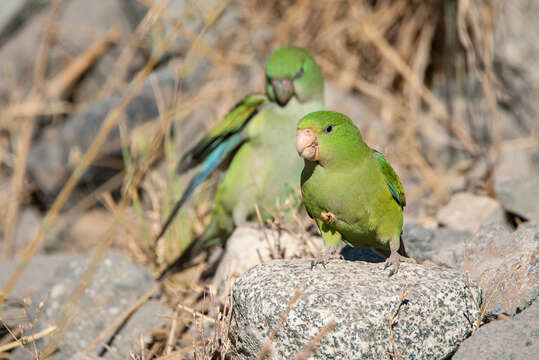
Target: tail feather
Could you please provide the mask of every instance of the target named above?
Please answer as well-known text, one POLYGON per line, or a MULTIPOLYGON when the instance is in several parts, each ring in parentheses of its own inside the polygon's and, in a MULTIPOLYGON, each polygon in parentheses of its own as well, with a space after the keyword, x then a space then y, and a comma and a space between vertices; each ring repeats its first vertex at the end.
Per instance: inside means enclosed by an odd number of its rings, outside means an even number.
POLYGON ((212 219, 202 234, 193 240, 189 246, 185 249, 179 257, 178 257, 163 270, 157 278, 158 282, 162 280, 170 274, 181 271, 193 266, 192 261, 195 258, 204 251, 214 245, 222 241, 224 234, 220 233, 215 217, 212 217, 212 219))

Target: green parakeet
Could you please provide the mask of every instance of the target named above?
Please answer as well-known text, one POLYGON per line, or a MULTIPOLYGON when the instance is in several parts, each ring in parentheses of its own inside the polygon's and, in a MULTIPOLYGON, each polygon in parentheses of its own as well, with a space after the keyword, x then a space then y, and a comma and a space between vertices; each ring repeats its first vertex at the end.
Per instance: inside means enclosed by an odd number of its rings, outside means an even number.
POLYGON ((301 190, 304 204, 308 213, 315 221, 322 235, 325 244, 335 246, 342 240, 352 246, 370 248, 387 257, 386 267, 391 266, 390 275, 397 272, 401 261, 414 262, 407 257, 401 238, 403 219, 403 208, 406 203, 404 191, 400 179, 382 154, 370 148, 364 141, 359 130, 348 117, 340 113, 331 111, 317 111, 302 117, 297 126, 296 143, 297 152, 304 160, 304 167, 301 176, 301 190))
POLYGON ((203 250, 217 243, 225 241, 237 225, 255 218, 255 203, 261 210, 274 208, 277 201, 283 201, 299 186, 298 177, 302 167, 302 160, 294 155, 296 123, 297 119, 312 111, 324 109, 324 85, 321 71, 312 56, 304 49, 292 46, 283 46, 272 52, 266 63, 266 85, 265 94, 253 94, 244 98, 191 149, 184 155, 179 165, 179 171, 182 172, 200 165, 200 170, 190 183, 163 226, 158 238, 162 235, 179 209, 197 186, 219 165, 226 159, 231 159, 223 179, 218 185, 214 199, 210 222, 203 233, 161 274, 160 279, 174 269, 178 269, 203 250))

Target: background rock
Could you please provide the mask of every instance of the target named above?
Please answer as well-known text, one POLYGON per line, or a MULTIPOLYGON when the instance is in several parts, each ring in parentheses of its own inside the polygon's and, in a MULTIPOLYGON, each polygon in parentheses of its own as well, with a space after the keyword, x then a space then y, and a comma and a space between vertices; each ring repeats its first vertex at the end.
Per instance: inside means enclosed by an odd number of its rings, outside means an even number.
POLYGON ((461 344, 458 350, 452 358, 454 360, 500 359, 525 360, 536 358, 539 353, 539 302, 535 301, 533 305, 521 313, 517 314, 514 318, 494 321, 483 326, 470 337, 461 344))
POLYGON ((50 1, 44 0, 12 0, 8 1, 4 1, 0 3, 0 46, 2 46, 6 38, 9 38, 12 32, 15 32, 31 18, 33 14, 42 9, 50 1))
POLYGON ((228 277, 235 279, 241 274, 256 265, 272 259, 272 252, 269 247, 265 236, 267 236, 270 243, 278 258, 298 258, 306 255, 310 247, 312 252, 314 247, 323 248, 322 238, 318 237, 308 237, 310 238, 302 241, 302 236, 293 236, 287 232, 283 232, 279 233, 268 229, 264 231, 258 229, 256 223, 251 227, 244 226, 236 228, 234 232, 227 241, 225 253, 219 264, 213 283, 217 286, 225 284, 228 277))
POLYGON ((452 268, 457 269, 462 266, 464 247, 464 242, 472 233, 465 231, 459 231, 449 228, 443 228, 427 229, 413 223, 406 223, 403 228, 403 232, 402 237, 408 254, 418 262, 422 262, 429 261, 435 264, 452 268))
POLYGON ((451 197, 449 203, 440 209, 436 215, 438 222, 444 226, 460 231, 476 232, 483 225, 493 223, 506 223, 504 211, 500 204, 494 199, 487 197, 479 196, 469 193, 457 193, 451 197))
POLYGON ((495 185, 503 182, 509 180, 528 177, 533 175, 539 173, 539 161, 536 165, 533 157, 537 156, 536 151, 528 148, 514 148, 502 147, 502 149, 499 160, 494 171, 494 181, 495 185))
POLYGON ((463 269, 469 272, 472 279, 476 280, 483 290, 485 298, 489 303, 486 314, 506 314, 513 315, 528 307, 539 294, 539 269, 537 265, 539 261, 539 227, 535 224, 523 224, 514 232, 510 232, 500 225, 493 224, 485 227, 465 243, 463 269))
POLYGON ((534 174, 536 175, 521 178, 504 181, 497 184, 495 188, 501 202, 506 210, 518 215, 525 219, 539 223, 539 203, 538 199, 539 191, 539 174, 534 174))
MULTIPOLYGON (((142 266, 109 252, 99 266, 90 284, 85 290, 72 319, 65 331, 58 350, 50 359, 70 359, 75 353, 84 349, 108 326, 125 311, 135 304, 138 299, 154 285, 153 276, 142 266)), ((89 255, 57 255, 53 256, 38 256, 33 259, 18 282, 10 297, 14 299, 18 298, 29 297, 28 316, 19 322, 26 328, 31 324, 35 327, 30 332, 36 332, 54 324, 61 311, 65 309, 65 303, 88 264, 89 255), (39 308, 39 303, 43 301, 43 307, 39 308)), ((165 323, 167 319, 156 317, 157 314, 171 314, 170 309, 157 301, 148 301, 127 322, 110 345, 115 351, 106 353, 105 358, 128 357, 131 350, 131 342, 138 345, 140 334, 146 334, 148 330, 159 327, 165 323)), ((4 286, 13 267, 12 262, 0 262, 0 286, 4 286)), ((28 355, 25 351, 19 349, 14 352, 14 359, 26 359, 28 355)), ((96 356, 103 349, 103 341, 89 353, 96 356)))
MULTIPOLYGON (((33 146, 28 158, 28 173, 37 183, 42 200, 48 204, 54 200, 59 190, 77 163, 81 155, 85 153, 98 132, 109 111, 117 105, 121 99, 121 95, 112 95, 102 102, 95 103, 85 112, 71 117, 56 131, 48 133, 38 142, 33 146)), ((87 170, 80 181, 79 192, 71 196, 71 202, 90 192, 118 172, 123 166, 118 127, 115 127, 109 135, 108 140, 101 151, 99 159, 109 161, 102 166, 98 166, 99 162, 87 170), (112 168, 110 164, 116 159, 116 169, 112 168)), ((124 113, 124 123, 129 131, 136 127, 157 117, 159 113, 155 99, 155 95, 149 79, 147 79, 140 92, 127 106, 124 113)), ((174 77, 173 70, 167 67, 154 74, 157 83, 161 90, 166 102, 170 97, 174 87, 174 77)))
MULTIPOLYGON (((67 65, 110 29, 114 27, 120 36, 125 37, 135 29, 129 22, 118 0, 65 0, 58 17, 56 32, 58 43, 52 50, 49 57, 49 65, 47 69, 47 76, 52 77, 64 70, 67 65)), ((11 0, 4 3, 25 3, 18 13, 12 15, 9 20, 18 27, 17 31, 5 31, 4 43, 0 48, 0 63, 4 66, 9 66, 14 70, 18 85, 28 91, 32 82, 32 78, 36 52, 43 40, 43 27, 50 17, 50 12, 41 10, 52 3, 50 0, 11 0)), ((89 99, 94 97, 103 84, 120 52, 120 48, 109 47, 101 56, 77 85, 77 91, 72 95, 76 99, 82 98, 89 99)), ((0 84, 0 95, 11 96, 10 92, 13 88, 7 84, 0 84)), ((2 34, 0 28, 0 45, 2 45, 2 34)))
POLYGON ((316 334, 326 325, 335 320, 334 328, 326 331, 313 350, 312 356, 316 359, 384 358, 396 350, 401 358, 428 359, 443 359, 450 355, 471 332, 471 326, 479 314, 472 298, 480 300, 480 290, 474 285, 467 286, 465 277, 457 272, 416 265, 402 264, 398 274, 388 278, 382 264, 373 264, 337 260, 329 262, 326 269, 320 267, 310 270, 310 260, 270 261, 250 269, 236 281, 233 292, 234 307, 229 335, 231 339, 233 355, 240 359, 254 359, 272 333, 269 359, 290 359, 306 347, 316 334), (294 289, 298 289, 300 295, 294 303, 294 289))

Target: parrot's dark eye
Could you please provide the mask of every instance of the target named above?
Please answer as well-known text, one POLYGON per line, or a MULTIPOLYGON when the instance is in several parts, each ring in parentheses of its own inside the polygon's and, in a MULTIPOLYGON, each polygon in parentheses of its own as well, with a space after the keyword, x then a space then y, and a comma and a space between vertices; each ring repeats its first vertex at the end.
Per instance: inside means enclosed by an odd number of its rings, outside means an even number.
POLYGON ((324 129, 324 132, 327 133, 328 133, 332 132, 334 126, 330 124, 331 125, 327 125, 324 129))
POLYGON ((298 79, 299 78, 303 75, 304 71, 304 70, 302 66, 298 73, 294 76, 294 79, 298 79))

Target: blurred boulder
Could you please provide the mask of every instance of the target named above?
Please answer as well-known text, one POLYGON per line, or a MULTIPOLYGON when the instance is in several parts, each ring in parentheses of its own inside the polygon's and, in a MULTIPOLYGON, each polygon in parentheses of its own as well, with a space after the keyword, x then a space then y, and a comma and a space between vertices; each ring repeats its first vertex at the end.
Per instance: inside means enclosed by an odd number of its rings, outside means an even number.
POLYGON ((17 222, 17 226, 15 238, 16 246, 16 252, 25 248, 33 239, 37 234, 42 223, 43 217, 41 213, 36 209, 32 207, 23 207, 20 212, 18 216, 17 222))
MULTIPOLYGON (((83 113, 72 116, 65 121, 56 131, 47 132, 31 149, 28 159, 28 174, 36 183, 42 200, 48 205, 54 200, 60 189, 96 136, 103 122, 109 113, 121 100, 121 95, 113 94, 105 100, 93 104, 83 113)), ((70 198, 71 204, 99 186, 123 168, 123 160, 121 156, 121 143, 117 126, 112 129, 96 161, 82 176, 78 190, 70 198)), ((139 92, 127 106, 123 114, 123 121, 128 131, 144 123, 157 118, 159 112, 151 82, 147 79, 139 92)), ((174 88, 174 75, 172 69, 165 67, 154 74, 155 79, 166 101, 170 98, 174 88)))
MULTIPOLYGON (((121 0, 68 0, 62 10, 57 35, 58 45, 54 47, 51 56, 57 56, 57 60, 67 64, 85 51, 97 40, 102 38, 108 30, 113 29, 118 33, 120 41, 127 39, 133 32, 135 28, 129 21, 121 5, 121 0), (90 36, 84 34, 84 29, 96 31, 96 35, 90 36)), ((86 101, 95 98, 108 78, 116 74, 111 73, 120 54, 123 50, 123 46, 113 46, 108 48, 103 52, 76 86, 71 96, 76 101, 86 101)), ((134 52, 127 67, 126 72, 133 71, 133 68, 142 66, 141 52, 134 52)))
POLYGON ((226 279, 230 278, 234 280, 250 268, 258 264, 271 260, 274 256, 277 258, 298 258, 303 257, 310 252, 314 252, 314 249, 323 247, 322 238, 313 236, 305 239, 301 236, 296 236, 286 232, 279 232, 267 229, 262 230, 254 223, 252 227, 245 226, 237 227, 233 233, 227 241, 224 255, 220 262, 213 281, 216 286, 221 286, 226 283, 226 279))
POLYGON ((529 220, 539 223, 539 173, 521 178, 517 178, 496 183, 495 188, 497 194, 501 202, 506 210, 523 218, 529 220))
MULTIPOLYGON (((120 35, 125 37, 132 32, 134 28, 127 19, 120 5, 120 0, 67 0, 61 5, 56 30, 56 41, 51 48, 47 70, 47 78, 52 78, 66 68, 77 56, 81 54, 97 40, 103 37, 106 32, 113 27, 120 35)), ((5 32, 5 42, 0 48, 0 62, 4 68, 0 70, 9 71, 13 70, 17 85, 24 88, 16 89, 5 87, 11 84, 0 84, 0 96, 8 97, 13 90, 25 93, 31 87, 36 53, 43 40, 44 28, 50 16, 48 11, 36 12, 45 5, 50 6, 51 2, 43 0, 26 0, 26 6, 33 10, 24 10, 17 31, 5 32)), ((72 98, 86 100, 90 97, 95 95, 104 83, 104 79, 108 77, 121 48, 109 47, 98 59, 76 85, 76 89, 70 94, 72 98)))
POLYGON ((239 359, 254 359, 262 352, 267 351, 267 359, 291 359, 302 354, 305 358, 328 359, 385 358, 392 353, 394 358, 441 359, 449 357, 472 331, 472 323, 478 318, 478 310, 474 302, 480 298, 480 291, 473 283, 467 286, 465 277, 458 272, 420 265, 402 264, 397 274, 389 278, 382 264, 335 260, 328 263, 325 268, 320 266, 311 270, 311 260, 277 260, 258 265, 245 273, 235 282, 233 292, 234 306, 229 334, 233 357, 239 359))
POLYGON ((538 155, 536 149, 526 148, 508 148, 506 147, 501 150, 500 158, 494 170, 494 180, 495 186, 508 180, 512 180, 520 178, 525 178, 539 173, 539 161, 534 161, 534 158, 538 155))
MULTIPOLYGON (((185 54, 200 33, 201 37, 198 41, 204 41, 210 48, 218 42, 231 37, 237 29, 238 23, 237 13, 233 5, 221 9, 220 5, 223 4, 218 0, 201 0, 194 3, 187 0, 172 0, 168 2, 165 12, 167 14, 159 19, 158 24, 152 33, 152 40, 150 48, 159 48, 159 40, 174 34, 173 39, 166 50, 173 55, 185 54), (214 23, 209 28, 205 28, 211 17, 217 15, 217 10, 222 10, 214 23), (174 22, 170 20, 170 16, 181 25, 180 30, 176 28, 174 22), (191 36, 185 34, 190 32, 191 36)), ((147 13, 148 9, 145 3, 137 0, 120 0, 131 22, 135 27, 142 20, 147 13)))
MULTIPOLYGON (((57 350, 50 359, 70 359, 74 354, 83 350, 125 311, 133 306, 154 284, 153 276, 142 266, 109 251, 99 265, 75 310, 57 350)), ((30 262, 10 295, 10 299, 26 298, 26 317, 22 323, 24 327, 33 326, 32 332, 42 330, 54 324, 60 314, 66 307, 66 302, 86 268, 91 257, 89 253, 82 255, 67 255, 37 256, 30 262)), ((159 314, 171 314, 170 309, 156 300, 150 300, 136 311, 119 330, 103 354, 104 358, 128 358, 132 349, 131 344, 138 344, 141 334, 146 335, 149 330, 162 326, 168 320, 155 316, 159 314)), ((4 286, 15 265, 11 262, 0 261, 0 286, 4 286)), ((20 348, 13 353, 13 359, 28 359, 28 353, 20 348)), ((106 338, 88 353, 95 356, 99 354, 108 338, 106 338)), ((43 341, 39 340, 38 346, 43 346, 43 341)))
POLYGON ((486 314, 500 314, 513 315, 527 308, 539 294, 539 269, 537 265, 539 260, 539 227, 535 224, 523 224, 514 232, 509 231, 504 227, 498 224, 491 224, 483 228, 466 242, 462 269, 468 272, 472 279, 476 281, 483 290, 486 309, 486 314))
POLYGON ((31 16, 40 10, 50 2, 47 0, 12 0, 0 2, 0 46, 15 32, 29 20, 33 17, 31 16))
POLYGON ((509 116, 512 120, 510 126, 503 128, 504 122, 500 123, 502 133, 514 137, 527 136, 531 133, 539 132, 539 123, 537 119, 539 112, 539 104, 536 100, 539 95, 539 44, 535 35, 539 32, 539 24, 536 19, 539 12, 539 3, 534 0, 517 0, 510 3, 501 4, 497 17, 494 21, 495 26, 494 31, 494 64, 497 78, 500 82, 498 98, 498 102, 502 110, 502 117, 509 116))
POLYGON ((413 223, 406 223, 403 228, 402 238, 404 242, 408 255, 420 263, 428 261, 441 266, 458 269, 462 266, 464 246, 465 240, 473 234, 467 231, 460 231, 449 228, 445 228, 427 229, 413 223))
POLYGON ((369 106, 368 101, 364 98, 342 90, 331 82, 326 80, 324 91, 325 101, 327 110, 332 110, 341 112, 349 116, 362 133, 362 136, 366 139, 372 139, 377 142, 387 137, 387 129, 384 128, 384 124, 369 106))
POLYGON ((491 198, 482 196, 478 196, 471 193, 457 193, 451 197, 450 202, 439 210, 436 217, 439 223, 444 226, 460 231, 476 232, 483 225, 493 223, 506 224, 505 213, 501 205, 495 200, 491 198))
POLYGON ((527 360, 536 358, 539 353, 539 302, 535 301, 529 308, 510 319, 493 321, 481 327, 469 338, 462 343, 452 359, 459 360, 496 359, 527 360))
POLYGON ((83 253, 94 249, 102 238, 105 233, 111 226, 114 221, 113 217, 109 211, 101 208, 95 208, 81 213, 79 212, 73 216, 69 213, 60 215, 54 227, 53 232, 56 236, 47 236, 43 244, 43 251, 47 253, 58 252, 58 251, 83 253))

